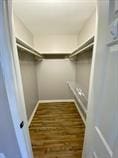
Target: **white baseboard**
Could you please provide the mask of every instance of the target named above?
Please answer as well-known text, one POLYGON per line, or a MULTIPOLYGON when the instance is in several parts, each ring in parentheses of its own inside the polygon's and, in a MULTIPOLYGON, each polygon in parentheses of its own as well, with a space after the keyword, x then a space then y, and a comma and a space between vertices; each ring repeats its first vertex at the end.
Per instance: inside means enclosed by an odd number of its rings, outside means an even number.
POLYGON ((50 103, 53 102, 51 103, 58 102, 74 102, 77 109, 84 123, 86 124, 85 120, 78 106, 76 101, 74 100, 76 99, 63 99, 65 100, 61 99, 59 100, 39 100, 36 105, 32 113, 28 122, 28 126, 30 126, 31 122, 38 107, 40 103, 50 103))
POLYGON ((74 102, 74 99, 61 99, 59 100, 39 100, 39 103, 50 103, 53 102, 51 103, 58 102, 74 102))
POLYGON ((53 102, 51 103, 58 102, 74 102, 75 105, 83 121, 86 127, 86 122, 84 117, 78 106, 78 105, 75 99, 61 99, 59 100, 39 100, 39 103, 49 103, 53 102))
POLYGON ((85 125, 86 125, 86 122, 81 112, 75 99, 62 99, 58 100, 39 100, 36 105, 33 111, 31 116, 30 117, 29 121, 28 122, 28 126, 30 126, 31 122, 38 107, 40 103, 51 103, 58 102, 56 103, 61 102, 74 102, 77 109, 85 125))
POLYGON ((39 100, 36 105, 32 113, 28 122, 28 126, 30 126, 32 120, 37 109, 39 104, 42 103, 49 103, 53 102, 51 103, 56 102, 74 102, 74 99, 63 99, 65 100, 61 99, 63 100, 39 100))
POLYGON ((75 105, 83 121, 86 127, 86 121, 82 113, 79 108, 77 103, 75 99, 74 101, 75 105))
POLYGON ((28 126, 30 126, 32 120, 36 111, 38 107, 40 102, 38 101, 30 117, 28 122, 28 126))

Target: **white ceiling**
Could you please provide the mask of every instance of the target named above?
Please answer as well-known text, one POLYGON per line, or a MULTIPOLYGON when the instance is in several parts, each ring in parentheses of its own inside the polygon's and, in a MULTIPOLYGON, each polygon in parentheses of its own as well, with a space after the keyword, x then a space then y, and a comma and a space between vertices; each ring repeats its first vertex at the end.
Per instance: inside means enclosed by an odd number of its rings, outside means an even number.
POLYGON ((85 22, 92 13, 95 8, 96 4, 96 0, 13 0, 13 5, 15 13, 22 21, 25 25, 33 34, 33 35, 54 34, 76 34, 78 33, 85 22))

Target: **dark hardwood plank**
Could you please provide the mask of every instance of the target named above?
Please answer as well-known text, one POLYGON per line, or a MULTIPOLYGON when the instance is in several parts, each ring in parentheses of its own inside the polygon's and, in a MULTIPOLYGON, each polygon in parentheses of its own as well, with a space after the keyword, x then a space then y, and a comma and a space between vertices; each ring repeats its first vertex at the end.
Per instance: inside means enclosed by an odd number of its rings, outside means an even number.
POLYGON ((73 102, 67 103, 62 103, 43 103, 39 104, 39 106, 35 114, 30 126, 30 133, 32 145, 34 156, 34 158, 81 158, 83 146, 84 136, 85 127, 83 122, 73 102))

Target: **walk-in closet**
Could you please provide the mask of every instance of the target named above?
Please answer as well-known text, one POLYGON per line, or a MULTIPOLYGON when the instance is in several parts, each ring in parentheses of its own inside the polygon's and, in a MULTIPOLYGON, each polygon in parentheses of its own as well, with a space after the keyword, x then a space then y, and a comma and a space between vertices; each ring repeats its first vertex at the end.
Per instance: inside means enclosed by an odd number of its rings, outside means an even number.
POLYGON ((118 79, 118 0, 0 0, 0 158, 118 158, 118 79))
POLYGON ((89 86, 93 53, 96 24, 96 6, 95 2, 91 3, 76 2, 72 3, 64 2, 51 3, 47 2, 26 2, 13 2, 14 12, 14 22, 16 41, 17 50, 21 75, 23 90, 25 106, 30 136, 34 157, 35 158, 81 158, 83 150, 87 114, 88 106, 89 86), (81 7, 86 10, 82 19, 77 13, 80 9, 82 12, 81 7), (58 16, 58 20, 54 19, 58 16))

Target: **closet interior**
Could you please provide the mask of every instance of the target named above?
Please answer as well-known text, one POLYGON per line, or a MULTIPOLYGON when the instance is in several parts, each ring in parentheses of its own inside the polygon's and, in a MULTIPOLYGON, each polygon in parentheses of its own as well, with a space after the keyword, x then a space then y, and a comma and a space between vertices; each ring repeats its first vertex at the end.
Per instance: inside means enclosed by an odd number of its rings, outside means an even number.
MULTIPOLYGON (((42 55, 37 51, 33 48, 21 40, 17 38, 16 37, 16 42, 20 64, 22 78, 24 93, 25 102, 28 120, 29 120, 35 105, 39 99, 38 96, 37 77, 37 64, 41 62, 43 62, 43 60, 49 60, 57 62, 60 60, 64 62, 68 61, 69 62, 74 65, 74 73, 75 77, 73 77, 73 80, 68 80, 71 78, 67 78, 67 79, 64 84, 68 83, 67 84, 71 91, 76 102, 76 106, 82 118, 84 123, 86 124, 87 110, 88 103, 89 83, 91 68, 93 50, 94 42, 94 36, 93 36, 74 51, 70 54, 48 54, 42 55)), ((58 76, 58 72, 57 70, 57 74, 58 76)))
MULTIPOLYGON (((23 90, 26 109, 28 124, 32 134, 32 139, 35 145, 35 138, 36 136, 33 127, 37 125, 37 130, 41 120, 38 120, 41 116, 38 116, 37 113, 41 114, 45 111, 50 116, 42 116, 43 117, 42 127, 40 128, 46 129, 50 131, 53 127, 52 128, 52 124, 56 125, 55 121, 61 118, 58 113, 63 112, 64 109, 56 110, 55 107, 61 104, 63 106, 68 107, 70 103, 70 111, 74 112, 76 108, 77 113, 69 114, 66 113, 66 107, 65 109, 65 113, 63 117, 66 119, 70 116, 72 116, 70 119, 70 126, 75 118, 74 123, 78 125, 77 129, 81 128, 82 135, 83 135, 86 124, 89 90, 89 84, 91 72, 92 59, 93 53, 95 32, 96 20, 96 14, 95 5, 91 6, 88 10, 88 5, 85 7, 89 13, 85 12, 85 16, 83 21, 82 27, 76 25, 76 19, 74 19, 74 27, 76 26, 75 32, 72 32, 73 26, 72 22, 73 20, 73 16, 76 16, 78 8, 81 3, 71 5, 67 3, 62 4, 58 3, 54 4, 52 3, 48 4, 41 2, 38 7, 35 3, 32 8, 32 3, 28 6, 24 3, 23 13, 20 9, 23 7, 18 4, 14 4, 14 19, 16 38, 16 42, 18 53, 20 67, 23 86, 23 90), (50 109, 55 110, 55 114, 52 112, 54 116, 58 116, 60 118, 54 118, 50 128, 47 127, 48 123, 47 124, 48 120, 43 120, 45 118, 52 117, 50 109), (30 17, 25 12, 25 8, 33 10, 30 17), (37 33, 35 32, 37 28, 37 22, 35 18, 37 15, 39 16, 38 27, 37 33), (68 14, 72 14, 69 19, 65 10, 65 5, 67 10, 68 14), (75 116, 81 116, 77 124, 75 116), (63 9, 65 19, 63 20, 61 13, 63 9), (42 9, 42 14, 41 16, 37 9, 42 9), (48 21, 49 28, 45 24, 43 28, 42 25, 48 21), (72 27, 65 26, 65 20, 70 26, 72 27), (30 124, 34 117, 34 125, 30 124), (43 105, 48 107, 47 109, 43 109, 43 105), (37 11, 35 15, 35 11, 34 6, 35 6, 37 11), (56 7, 59 12, 58 15, 56 11, 56 7), (40 105, 43 110, 40 112, 40 105), (51 15, 47 12, 51 10, 51 15), (62 26, 58 26, 62 22, 62 26), (35 114, 39 118, 35 118, 35 114), (56 16, 59 16, 58 21, 56 16), (80 27, 78 32, 78 26, 80 27), (75 108, 73 110, 73 104, 75 108), (49 105, 52 103, 53 106, 49 105), (48 19, 46 22, 46 17, 48 19), (41 19, 44 18, 44 21, 41 19), (38 109, 38 112, 35 111, 38 109), (66 31, 69 29, 67 33, 66 31), (45 105, 43 104, 48 103, 45 105), (81 119, 82 123, 80 121, 81 119)), ((60 137, 52 141, 63 141, 63 136, 66 141, 66 136, 69 140, 69 142, 60 144, 57 144, 58 152, 68 152, 70 154, 71 147, 73 148, 72 152, 73 158, 75 158, 82 154, 80 151, 82 148, 84 136, 80 139, 78 135, 79 131, 73 130, 66 131, 68 121, 64 119, 64 121, 60 123, 60 128, 62 128, 62 131, 55 131, 53 128, 54 135, 56 134, 55 139, 58 135, 60 137), (74 137, 78 137, 78 142, 75 138, 71 143, 71 136, 68 132, 72 132, 72 140, 74 137), (65 123, 65 129, 63 124, 65 120, 65 123), (64 133, 68 134, 64 137, 64 133), (75 136, 73 133, 75 131, 75 136)), ((36 156, 37 154, 38 146, 35 152, 36 156)), ((44 151, 48 152, 47 147, 44 151)), ((49 138, 45 133, 44 136, 49 138)), ((39 135, 37 135, 38 140, 39 135)), ((53 149, 51 147, 50 151, 53 149)), ((45 145, 47 142, 44 142, 45 145)), ((49 122, 53 120, 49 120, 49 122)))

